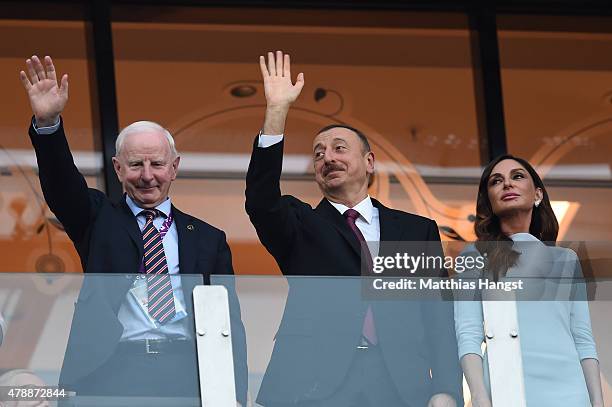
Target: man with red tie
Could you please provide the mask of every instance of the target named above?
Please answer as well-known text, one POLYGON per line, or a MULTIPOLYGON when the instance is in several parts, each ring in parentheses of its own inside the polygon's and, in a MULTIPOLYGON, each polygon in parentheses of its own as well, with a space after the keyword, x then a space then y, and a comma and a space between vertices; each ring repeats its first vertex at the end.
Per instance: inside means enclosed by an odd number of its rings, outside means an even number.
MULTIPOLYGON (((86 276, 76 305, 59 384, 80 395, 99 396, 198 397, 199 388, 192 308, 192 290, 197 281, 188 275, 196 274, 208 285, 211 274, 233 274, 230 250, 224 232, 175 208, 169 196, 170 185, 176 178, 180 159, 170 133, 160 125, 146 121, 136 122, 123 129, 117 138, 113 164, 125 194, 118 202, 113 202, 101 191, 89 188, 75 165, 64 132, 61 114, 68 100, 68 75, 63 75, 59 81, 51 58, 47 56, 43 61, 34 56, 26 61, 27 73, 21 70, 20 77, 29 98, 33 113, 29 134, 37 156, 41 186, 47 203, 62 224, 77 250, 86 276), (129 276, 98 276, 93 274, 125 273, 129 276)), ((243 405, 246 401, 246 343, 237 298, 232 286, 228 285, 237 398, 243 405)))
MULTIPOLYGON (((462 405, 461 374, 458 363, 452 304, 425 304, 415 301, 363 301, 352 282, 361 274, 361 255, 364 242, 381 243, 387 241, 440 242, 437 226, 433 220, 388 208, 368 195, 369 182, 374 173, 375 159, 366 136, 356 129, 345 125, 327 125, 315 136, 312 149, 315 179, 324 197, 315 209, 293 196, 281 196, 280 179, 282 165, 285 123, 291 105, 298 97, 304 85, 304 75, 300 72, 294 85, 291 80, 290 57, 278 51, 259 58, 267 105, 263 128, 255 140, 247 177, 246 209, 262 243, 274 257, 285 276, 322 276, 318 279, 290 278, 288 298, 271 357, 257 399, 260 404, 271 407, 282 406, 319 407, 334 406, 430 406, 434 407, 462 405)), ((378 254, 371 244, 365 263, 378 254)))

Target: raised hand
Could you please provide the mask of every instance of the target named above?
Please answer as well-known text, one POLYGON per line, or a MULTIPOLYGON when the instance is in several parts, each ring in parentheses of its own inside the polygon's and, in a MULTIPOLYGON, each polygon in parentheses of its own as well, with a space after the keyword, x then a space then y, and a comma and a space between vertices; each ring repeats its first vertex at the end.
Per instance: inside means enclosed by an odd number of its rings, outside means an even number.
POLYGON ((290 106, 298 97, 304 85, 304 74, 299 72, 295 84, 291 83, 290 56, 287 54, 283 55, 282 51, 276 51, 276 55, 272 52, 268 52, 268 61, 267 66, 264 56, 260 56, 260 65, 264 86, 267 107, 263 130, 264 134, 272 135, 284 133, 285 122, 290 106))
POLYGON ((29 77, 24 71, 20 71, 20 78, 26 91, 27 91, 31 106, 38 127, 43 127, 50 126, 56 123, 68 100, 68 75, 64 74, 61 79, 61 82, 58 87, 56 72, 52 60, 48 55, 44 59, 44 67, 39 58, 35 55, 25 61, 29 77))
POLYGON ((268 62, 267 67, 264 56, 260 56, 260 67, 264 83, 264 87, 267 104, 270 107, 287 107, 297 99, 304 85, 304 74, 299 72, 295 85, 291 81, 290 58, 289 54, 283 55, 282 51, 276 51, 276 58, 273 52, 268 52, 268 62))

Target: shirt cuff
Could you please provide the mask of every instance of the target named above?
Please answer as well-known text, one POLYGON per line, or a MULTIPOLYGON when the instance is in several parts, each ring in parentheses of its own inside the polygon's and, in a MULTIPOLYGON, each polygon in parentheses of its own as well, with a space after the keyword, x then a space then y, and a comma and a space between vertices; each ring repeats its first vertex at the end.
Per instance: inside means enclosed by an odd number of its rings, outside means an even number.
POLYGON ((43 127, 37 127, 35 118, 32 119, 32 124, 34 129, 37 134, 42 135, 46 135, 54 133, 59 129, 60 125, 60 119, 58 119, 57 123, 51 126, 43 127))
POLYGON ((266 148, 279 143, 283 140, 284 136, 283 134, 277 135, 266 135, 261 132, 260 132, 258 140, 258 147, 262 148, 266 148))

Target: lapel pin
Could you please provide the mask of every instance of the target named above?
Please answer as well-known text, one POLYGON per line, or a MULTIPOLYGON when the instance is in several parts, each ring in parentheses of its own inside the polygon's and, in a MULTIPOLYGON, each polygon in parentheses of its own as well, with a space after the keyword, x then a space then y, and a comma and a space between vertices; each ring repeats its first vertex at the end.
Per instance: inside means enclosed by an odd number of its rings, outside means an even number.
POLYGON ((194 230, 194 226, 192 224, 188 224, 190 225, 187 225, 187 228, 189 231, 193 231, 194 230))

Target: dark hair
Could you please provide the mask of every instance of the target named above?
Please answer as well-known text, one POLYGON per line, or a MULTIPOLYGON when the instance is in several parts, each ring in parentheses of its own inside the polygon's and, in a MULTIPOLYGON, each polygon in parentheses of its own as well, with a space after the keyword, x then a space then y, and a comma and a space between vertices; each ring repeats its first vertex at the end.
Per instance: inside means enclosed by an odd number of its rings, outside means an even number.
POLYGON ((554 244, 557 237, 559 226, 543 182, 533 167, 524 159, 507 154, 496 158, 485 167, 480 180, 477 199, 476 210, 475 232, 478 240, 475 244, 481 253, 487 255, 488 267, 488 272, 493 274, 495 280, 504 275, 509 268, 516 264, 519 253, 512 250, 511 239, 502 232, 499 218, 494 214, 488 193, 488 181, 494 167, 502 161, 508 159, 516 161, 527 170, 531 177, 535 187, 542 189, 543 197, 539 206, 533 208, 529 232, 531 234, 547 244, 554 244))
POLYGON ((331 124, 326 126, 319 130, 318 135, 329 130, 336 128, 343 128, 351 131, 355 133, 359 138, 362 143, 363 151, 365 153, 370 152, 371 148, 368 140, 364 133, 357 129, 353 127, 347 125, 339 124, 331 124))

